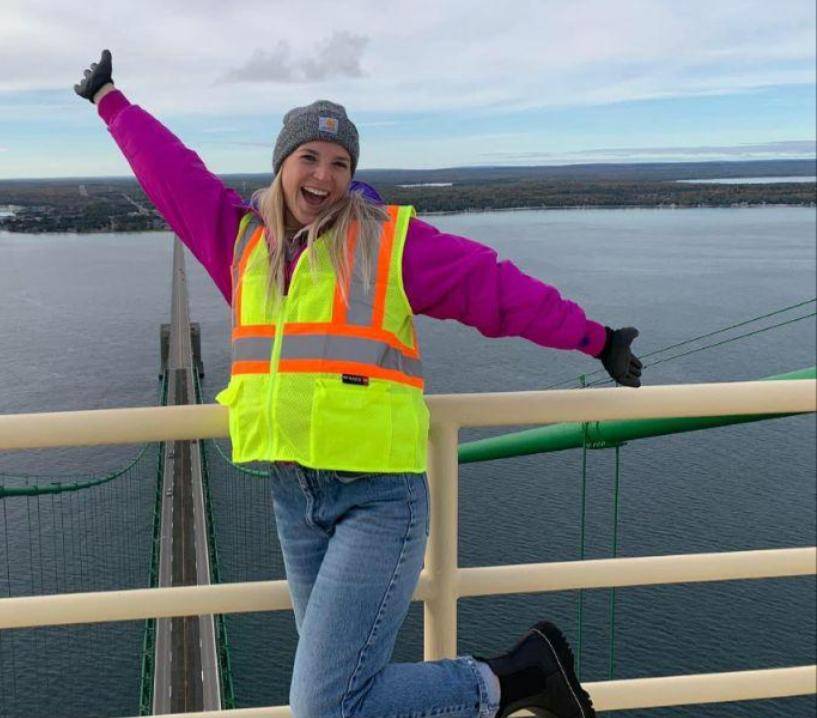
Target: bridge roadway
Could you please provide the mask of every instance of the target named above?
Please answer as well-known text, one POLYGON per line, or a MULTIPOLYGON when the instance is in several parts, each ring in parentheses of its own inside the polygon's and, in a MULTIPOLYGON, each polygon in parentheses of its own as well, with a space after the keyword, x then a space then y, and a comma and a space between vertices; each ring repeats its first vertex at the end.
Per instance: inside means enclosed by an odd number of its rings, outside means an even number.
MULTIPOLYGON (((211 583, 205 509, 201 470, 200 444, 196 441, 166 442, 165 448, 161 514, 161 533, 158 586, 205 585, 211 583)), ((208 615, 157 620, 154 667, 153 714, 217 710, 221 707, 219 672, 213 616, 208 615)), ((177 238, 174 243, 171 320, 166 370, 168 379, 168 404, 195 403, 194 372, 183 247, 177 238)))

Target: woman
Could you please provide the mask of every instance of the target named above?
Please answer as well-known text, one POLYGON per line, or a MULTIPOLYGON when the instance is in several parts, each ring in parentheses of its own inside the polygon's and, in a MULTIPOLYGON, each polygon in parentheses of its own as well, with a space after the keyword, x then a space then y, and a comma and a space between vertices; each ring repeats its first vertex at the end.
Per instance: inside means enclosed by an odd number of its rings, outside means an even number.
POLYGON ((557 291, 498 259, 492 250, 469 240, 442 233, 414 217, 412 207, 383 207, 373 189, 352 181, 359 155, 357 130, 340 105, 322 100, 286 114, 273 154, 274 181, 247 205, 237 193, 227 188, 161 124, 113 88, 110 52, 106 50, 74 90, 95 104, 151 201, 210 274, 233 308, 233 362, 230 384, 216 399, 229 407, 234 461, 269 461, 275 513, 299 638, 289 701, 296 718, 429 716, 500 717, 525 707, 547 716, 594 716, 590 699, 578 683, 569 646, 557 628, 545 620, 533 626, 505 655, 402 664, 389 663, 397 632, 404 619, 422 566, 429 526, 426 457, 428 413, 422 398, 423 379, 412 315, 459 319, 489 336, 522 336, 543 346, 574 349, 599 358, 618 383, 640 386, 641 363, 629 351, 636 329, 614 330, 587 319, 578 305, 562 300, 557 291))

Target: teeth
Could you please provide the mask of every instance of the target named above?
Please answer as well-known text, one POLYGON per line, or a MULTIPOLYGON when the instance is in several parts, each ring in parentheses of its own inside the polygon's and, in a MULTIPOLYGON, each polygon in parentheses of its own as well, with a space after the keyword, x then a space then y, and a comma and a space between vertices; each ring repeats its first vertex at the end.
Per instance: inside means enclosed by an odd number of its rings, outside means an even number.
POLYGON ((330 193, 327 191, 320 190, 307 187, 302 188, 307 192, 318 197, 324 197, 330 193))

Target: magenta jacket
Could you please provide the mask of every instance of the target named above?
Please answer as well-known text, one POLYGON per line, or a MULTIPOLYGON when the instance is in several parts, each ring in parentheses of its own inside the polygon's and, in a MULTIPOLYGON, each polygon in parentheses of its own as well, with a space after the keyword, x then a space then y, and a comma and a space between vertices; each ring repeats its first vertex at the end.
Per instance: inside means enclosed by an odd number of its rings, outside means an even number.
MULTIPOLYGON (((519 336, 546 347, 580 351, 595 356, 604 348, 605 326, 588 319, 578 305, 562 298, 556 289, 522 272, 510 261, 499 261, 496 252, 487 246, 459 236, 444 233, 416 218, 410 221, 404 250, 403 275, 405 290, 413 312, 440 319, 454 319, 473 327, 488 337, 519 336)), ((120 91, 112 91, 99 102, 98 111, 130 165, 141 187, 174 231, 206 269, 227 301, 231 300, 230 270, 239 220, 251 208, 235 190, 227 187, 205 167, 200 158, 148 112, 130 103, 120 91)), ((291 260, 287 275, 291 275, 297 256, 291 260)))

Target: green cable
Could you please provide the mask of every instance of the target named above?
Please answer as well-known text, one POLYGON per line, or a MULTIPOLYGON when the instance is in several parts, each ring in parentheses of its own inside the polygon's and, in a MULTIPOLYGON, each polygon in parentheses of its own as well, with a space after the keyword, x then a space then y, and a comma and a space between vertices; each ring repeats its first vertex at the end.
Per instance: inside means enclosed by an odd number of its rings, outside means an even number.
MULTIPOLYGON (((142 646, 140 687, 138 704, 140 716, 152 714, 154 662, 156 618, 145 619, 142 646)), ((153 503, 153 515, 148 568, 148 587, 155 588, 158 582, 158 570, 161 517, 162 483, 164 464, 164 441, 155 444, 157 451, 157 467, 153 503)), ((162 381, 159 392, 159 402, 161 406, 167 406, 168 374, 166 370, 162 376, 162 381)))
MULTIPOLYGON (((238 470, 239 475, 243 473, 249 476, 267 477, 269 473, 262 471, 243 467, 235 463, 226 455, 221 447, 215 439, 210 439, 203 442, 210 442, 215 448, 220 457, 230 466, 238 470)), ((198 379, 197 372, 193 371, 196 390, 197 399, 199 403, 203 403, 203 396, 198 379)))
MULTIPOLYGON (((54 501, 54 494, 50 495, 52 525, 52 540, 54 560, 53 562, 54 574, 54 590, 56 593, 60 593, 60 587, 58 571, 57 552, 57 536, 55 512, 54 501)), ((65 562, 64 551, 60 562, 64 568, 65 562)))
MULTIPOLYGON (((586 526, 586 495, 587 473, 587 446, 588 422, 582 423, 583 435, 581 471, 581 497, 580 520, 580 543, 579 560, 584 560, 585 556, 586 526)), ((578 626, 576 664, 576 674, 581 678, 582 641, 583 617, 583 600, 584 594, 583 590, 579 588, 578 599, 578 614, 577 618, 578 626)), ((585 386, 586 379, 585 375, 580 375, 579 380, 581 387, 585 386)))
MULTIPOLYGON (((3 513, 4 538, 6 549, 6 573, 8 597, 11 597, 11 580, 9 555, 8 522, 5 502, 0 502, 2 505, 3 513)), ((14 636, 13 632, 8 632, 9 641, 11 650, 11 658, 12 694, 16 700, 16 677, 17 673, 16 668, 15 645, 13 640, 14 636)))
MULTIPOLYGON (((236 705, 235 692, 226 622, 226 615, 217 613, 214 618, 219 646, 218 650, 220 666, 219 676, 221 688, 222 704, 221 709, 234 709, 236 705)), ((221 583, 212 494, 210 488, 210 475, 207 455, 206 444, 202 441, 201 450, 202 466, 206 513, 208 548, 212 570, 212 576, 215 583, 221 583)), ((194 367, 193 375, 196 399, 197 404, 203 404, 203 394, 199 380, 198 373, 194 367)))
MULTIPOLYGON (((640 356, 643 358, 656 355, 672 349, 677 348, 696 341, 714 336, 736 328, 762 320, 815 302, 817 298, 812 298, 760 316, 747 320, 673 344, 664 347, 640 356)), ((547 386, 545 389, 552 389, 567 384, 573 383, 578 378, 569 378, 547 386)), ((599 369, 584 376, 593 376, 597 374, 604 373, 605 369, 599 369)), ((770 326, 769 329, 786 324, 787 322, 770 326)), ((792 320, 797 321, 802 318, 806 318, 814 314, 792 320)), ((670 358, 675 358, 686 355, 680 354, 670 358)), ((651 366, 656 364, 660 362, 653 362, 651 366)), ((741 336, 752 336, 750 334, 741 336)), ((717 344, 709 346, 717 346, 717 344)))
MULTIPOLYGON (((101 485, 109 482, 121 476, 141 459, 150 444, 145 444, 135 458, 131 461, 129 465, 106 476, 82 482, 66 483, 53 483, 47 486, 38 484, 19 487, 10 487, 0 484, 0 499, 10 496, 38 496, 48 494, 76 491, 101 485)), ((27 481, 32 478, 54 478, 41 476, 7 476, 2 477, 27 481)))
MULTIPOLYGON (((148 443, 142 446, 134 459, 122 468, 116 470, 110 474, 83 482, 75 482, 71 484, 58 483, 54 482, 47 486, 38 485, 21 487, 7 487, 0 483, 0 499, 9 496, 21 495, 34 496, 80 490, 106 483, 128 472, 142 457, 147 449, 152 444, 148 443)), ((54 475, 41 475, 33 474, 15 475, 0 473, 0 479, 5 480, 27 481, 37 479, 54 479, 54 475)), ((160 390, 163 406, 166 401, 167 382, 165 378, 160 390)))
POLYGON ((689 343, 714 336, 720 333, 736 328, 750 324, 760 320, 816 302, 817 298, 813 298, 769 313, 752 319, 743 321, 725 328, 704 334, 663 348, 643 355, 645 357, 652 356, 659 353, 682 346, 689 343))
POLYGON ((708 345, 704 347, 695 349, 663 359, 651 363, 645 366, 653 366, 678 358, 685 356, 707 349, 712 348, 726 344, 736 340, 762 333, 771 329, 787 325, 817 315, 817 311, 812 313, 805 315, 773 325, 728 339, 708 345))
MULTIPOLYGON (((615 445, 615 471, 613 501, 613 523, 612 546, 612 558, 617 558, 618 534, 619 504, 620 486, 620 445, 615 445)), ((616 608, 616 588, 612 587, 610 595, 609 620, 610 625, 609 668, 608 680, 612 680, 614 675, 615 659, 615 630, 616 626, 615 622, 616 608)))
MULTIPOLYGON (((655 366, 662 363, 693 354, 701 351, 730 343, 744 338, 763 333, 772 329, 787 325, 817 315, 817 311, 812 313, 805 315, 744 334, 701 347, 644 365, 644 368, 655 366)), ((610 377, 592 382, 587 386, 595 386, 600 384, 609 383, 613 381, 610 377)))
POLYGON ((244 474, 248 476, 253 476, 267 478, 269 474, 264 471, 247 468, 233 462, 224 452, 218 443, 214 440, 208 440, 215 446, 217 452, 224 461, 232 467, 236 469, 239 475, 244 474))

